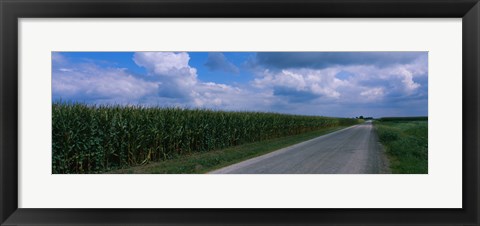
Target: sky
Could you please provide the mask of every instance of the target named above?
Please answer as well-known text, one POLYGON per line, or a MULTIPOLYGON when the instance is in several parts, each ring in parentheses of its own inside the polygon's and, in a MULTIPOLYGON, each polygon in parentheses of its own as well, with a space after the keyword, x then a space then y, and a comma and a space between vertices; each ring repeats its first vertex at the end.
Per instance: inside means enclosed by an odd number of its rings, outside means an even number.
POLYGON ((256 111, 306 115, 316 115, 338 117, 351 117, 428 116, 428 52, 52 52, 52 100, 101 105, 138 105, 148 107, 170 107, 195 108, 234 111, 256 111))

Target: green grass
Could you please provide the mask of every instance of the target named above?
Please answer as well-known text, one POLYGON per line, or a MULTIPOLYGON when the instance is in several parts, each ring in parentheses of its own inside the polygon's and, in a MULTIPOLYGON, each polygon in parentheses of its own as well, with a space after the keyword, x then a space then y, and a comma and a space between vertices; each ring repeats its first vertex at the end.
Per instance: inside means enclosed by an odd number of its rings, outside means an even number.
POLYGON ((381 143, 385 146, 390 162, 392 173, 403 174, 428 174, 428 120, 418 120, 410 121, 403 119, 400 120, 379 120, 374 122, 375 127, 381 143))
POLYGON ((291 115, 274 113, 256 112, 238 112, 216 111, 205 109, 149 108, 138 106, 100 106, 61 102, 52 104, 52 170, 53 174, 86 173, 101 173, 123 168, 136 166, 194 155, 256 142, 291 136, 326 129, 356 124, 360 121, 355 119, 314 116, 291 115))
POLYGON ((279 138, 241 145, 229 148, 203 153, 196 153, 180 157, 180 158, 163 161, 142 166, 134 167, 112 171, 106 173, 119 174, 197 174, 204 173, 246 160, 255 157, 317 137, 329 133, 345 128, 345 126, 339 126, 337 127, 318 130, 297 135, 279 138))

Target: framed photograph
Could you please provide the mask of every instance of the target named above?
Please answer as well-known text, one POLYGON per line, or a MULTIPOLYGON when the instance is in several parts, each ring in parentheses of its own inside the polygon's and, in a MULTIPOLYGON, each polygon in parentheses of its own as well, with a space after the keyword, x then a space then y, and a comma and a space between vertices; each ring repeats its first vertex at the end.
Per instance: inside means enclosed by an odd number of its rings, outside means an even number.
POLYGON ((96 1, 80 0, 48 1, 1 1, 0 144, 0 225, 233 225, 283 224, 288 225, 440 225, 479 225, 479 102, 480 6, 477 0, 453 1, 438 0, 398 2, 389 0, 369 1, 190 1, 96 1))

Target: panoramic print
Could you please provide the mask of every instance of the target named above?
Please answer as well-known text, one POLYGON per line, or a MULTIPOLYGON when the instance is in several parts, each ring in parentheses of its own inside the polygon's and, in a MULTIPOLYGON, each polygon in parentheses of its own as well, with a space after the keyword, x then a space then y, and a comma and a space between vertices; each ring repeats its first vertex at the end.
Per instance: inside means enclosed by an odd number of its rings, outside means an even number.
POLYGON ((52 174, 392 174, 428 174, 428 52, 156 52, 52 52, 52 174))

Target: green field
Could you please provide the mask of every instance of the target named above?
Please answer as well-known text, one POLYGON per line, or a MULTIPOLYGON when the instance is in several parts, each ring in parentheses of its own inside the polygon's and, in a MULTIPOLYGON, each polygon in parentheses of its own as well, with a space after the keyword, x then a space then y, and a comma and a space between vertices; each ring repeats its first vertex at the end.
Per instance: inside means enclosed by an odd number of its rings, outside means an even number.
POLYGON ((392 173, 405 174, 428 174, 428 118, 424 117, 416 117, 414 118, 388 118, 377 120, 374 123, 377 132, 381 143, 385 146, 390 162, 390 166, 392 173))
MULTIPOLYGON (((52 105, 52 170, 54 174, 75 173, 102 173, 137 166, 146 165, 147 163, 178 159, 252 143, 299 135, 317 131, 323 132, 327 130, 356 124, 360 121, 355 119, 292 115, 256 112, 238 112, 216 111, 200 109, 160 108, 150 108, 134 106, 88 106, 83 104, 58 102, 52 105)), ((261 152, 270 151, 261 147, 261 152)), ((234 162, 230 158, 227 162, 234 162)), ((246 157, 240 154, 240 158, 246 157)))

